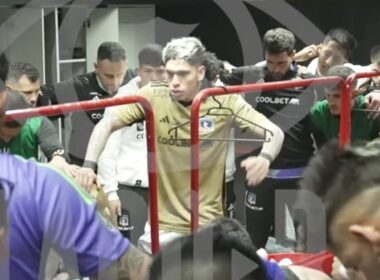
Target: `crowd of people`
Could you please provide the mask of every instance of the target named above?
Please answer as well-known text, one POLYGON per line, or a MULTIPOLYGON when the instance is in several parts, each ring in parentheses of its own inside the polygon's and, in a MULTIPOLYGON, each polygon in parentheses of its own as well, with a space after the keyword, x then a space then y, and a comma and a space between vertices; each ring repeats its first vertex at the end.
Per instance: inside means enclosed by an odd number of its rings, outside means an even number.
POLYGON ((297 52, 295 35, 284 27, 267 30, 262 39, 264 60, 256 64, 236 67, 219 59, 195 37, 174 38, 165 45, 151 44, 143 46, 138 54, 138 69, 129 69, 124 48, 119 42, 104 42, 99 46, 94 71, 53 85, 41 85, 38 69, 26 62, 9 62, 2 57, 0 91, 0 261, 1 279, 42 279, 70 279, 74 274, 102 279, 329 279, 322 271, 300 266, 281 266, 262 257, 257 250, 261 248, 273 253, 279 248, 308 251, 309 231, 326 236, 326 244, 322 244, 318 250, 330 250, 336 257, 332 274, 333 279, 378 279, 380 245, 377 174, 380 149, 377 139, 379 135, 380 81, 379 77, 357 80, 351 92, 352 144, 341 150, 338 146, 341 91, 338 84, 280 89, 262 93, 232 94, 209 97, 202 104, 199 121, 200 145, 199 210, 200 232, 190 234, 191 205, 190 118, 192 101, 202 89, 209 87, 297 80, 322 76, 335 76, 346 79, 355 72, 380 70, 380 46, 373 47, 370 53, 371 64, 367 66, 352 65, 350 61, 357 43, 347 30, 340 28, 330 30, 322 43, 308 46, 297 52), (45 117, 5 120, 5 113, 13 110, 79 101, 94 100, 136 94, 144 97, 153 105, 157 158, 159 237, 161 251, 152 257, 149 217, 149 189, 144 109, 140 104, 121 105, 98 110, 77 112, 65 117, 71 119, 70 140, 65 150, 52 120, 45 117), (235 157, 233 138, 238 135, 254 141, 240 166, 245 172, 245 191, 245 227, 233 218, 235 157), (294 213, 298 206, 307 214, 312 212, 315 205, 304 192, 319 200, 324 214, 311 226, 294 213), (107 198, 108 216, 100 213, 91 191, 96 183, 102 188, 107 198), (60 257, 59 266, 48 276, 44 266, 54 266, 48 255, 52 250, 60 257), (294 203, 277 197, 284 190, 292 191, 294 203), (277 247, 268 246, 268 238, 274 238, 277 247))

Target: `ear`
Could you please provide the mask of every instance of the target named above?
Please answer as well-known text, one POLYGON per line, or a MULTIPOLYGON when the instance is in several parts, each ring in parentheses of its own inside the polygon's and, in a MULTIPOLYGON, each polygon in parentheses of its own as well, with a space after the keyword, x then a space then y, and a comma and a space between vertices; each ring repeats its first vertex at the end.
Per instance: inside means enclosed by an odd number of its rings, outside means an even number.
POLYGON ((200 82, 204 79, 206 71, 206 67, 203 65, 202 65, 198 67, 198 71, 197 76, 198 81, 200 82))
POLYGON ((366 240, 376 249, 380 249, 380 233, 374 226, 366 225, 351 225, 348 230, 350 233, 354 235, 362 238, 366 240))
POLYGON ((94 62, 93 65, 96 71, 98 69, 98 65, 97 62, 94 62))

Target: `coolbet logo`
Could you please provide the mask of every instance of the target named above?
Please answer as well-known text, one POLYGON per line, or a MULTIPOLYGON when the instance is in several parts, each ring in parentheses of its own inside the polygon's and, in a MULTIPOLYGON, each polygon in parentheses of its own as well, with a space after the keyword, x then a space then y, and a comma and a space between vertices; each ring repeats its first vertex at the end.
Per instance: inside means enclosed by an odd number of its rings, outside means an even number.
POLYGON ((280 104, 287 104, 300 106, 300 100, 297 98, 279 97, 260 96, 257 96, 256 98, 256 102, 261 103, 280 104))
POLYGON ((98 113, 92 113, 91 116, 92 119, 97 120, 102 119, 104 114, 98 113))
POLYGON ((158 143, 165 145, 175 146, 182 147, 190 147, 191 144, 189 139, 181 139, 167 138, 159 136, 157 140, 158 140, 158 143))
POLYGON ((204 117, 199 119, 199 131, 206 132, 213 131, 215 128, 214 123, 214 119, 213 119, 209 117, 204 117))

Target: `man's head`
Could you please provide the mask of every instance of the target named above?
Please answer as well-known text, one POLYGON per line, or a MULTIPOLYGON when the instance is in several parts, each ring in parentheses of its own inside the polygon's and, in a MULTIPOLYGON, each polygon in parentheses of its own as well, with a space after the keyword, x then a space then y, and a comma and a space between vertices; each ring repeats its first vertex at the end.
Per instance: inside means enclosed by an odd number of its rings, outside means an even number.
MULTIPOLYGON (((330 85, 326 85, 324 88, 326 99, 328 103, 329 109, 331 114, 336 116, 340 114, 341 108, 341 89, 339 84, 334 84, 330 85)), ((338 65, 340 66, 335 66, 329 69, 326 76, 336 76, 340 77, 345 80, 351 75, 355 73, 352 69, 346 66, 338 65)), ((356 84, 356 80, 355 80, 352 88, 351 94, 351 98, 357 96, 358 92, 355 88, 356 84)), ((353 106, 354 102, 352 98, 351 102, 351 106, 353 106)))
POLYGON ((346 29, 340 28, 335 28, 337 29, 332 29, 328 32, 323 41, 321 49, 319 53, 318 62, 318 70, 320 75, 324 76, 330 68, 337 65, 341 65, 349 61, 352 56, 355 49, 357 45, 357 43, 353 35, 349 33, 346 29))
POLYGON ((315 193, 322 201, 325 206, 328 246, 336 254, 346 267, 363 271, 369 280, 376 279, 380 274, 380 263, 379 259, 380 239, 380 174, 379 170, 380 162, 380 144, 378 140, 371 143, 348 147, 339 150, 337 141, 330 142, 321 149, 311 161, 305 172, 300 184, 302 189, 315 193))
POLYGON ((263 38, 263 46, 264 54, 266 62, 266 66, 270 76, 275 80, 279 80, 283 79, 288 71, 289 71, 294 58, 295 52, 295 37, 293 33, 283 28, 276 28, 267 31, 263 38))
POLYGON ((125 50, 119 43, 115 42, 103 42, 98 49, 97 57, 97 61, 94 65, 95 70, 103 88, 110 94, 115 94, 118 90, 123 81, 126 71, 127 66, 126 59, 125 50))
POLYGON ((7 77, 7 86, 12 90, 21 92, 26 100, 34 107, 36 104, 38 97, 40 93, 40 75, 38 70, 29 63, 17 63, 10 66, 7 77))
POLYGON ((204 64, 205 68, 206 66, 206 71, 205 76, 209 85, 214 86, 218 79, 220 75, 222 75, 227 72, 224 68, 224 64, 223 61, 219 60, 215 54, 207 51, 204 56, 205 57, 204 64))
POLYGON ((175 240, 161 250, 155 257, 151 266, 150 275, 150 280, 173 279, 191 280, 194 279, 218 279, 222 280, 233 279, 247 279, 266 280, 267 278, 261 260, 257 255, 248 235, 245 230, 237 221, 229 219, 222 219, 211 224, 195 234, 180 238, 175 240), (235 269, 236 277, 231 277, 235 269))
POLYGON ((197 38, 191 37, 185 37, 171 40, 165 47, 163 51, 163 61, 164 61, 170 90, 173 98, 178 101, 183 101, 187 102, 192 100, 199 91, 205 76, 204 56, 205 52, 205 48, 197 38))
MULTIPOLYGON (((0 139, 7 143, 17 136, 21 131, 22 127, 26 121, 25 119, 17 119, 5 122, 0 128, 0 139)), ((5 94, 6 96, 5 109, 6 113, 7 111, 23 109, 29 108, 32 106, 28 103, 20 92, 7 90, 5 94)))
MULTIPOLYGON (((380 71, 380 45, 373 46, 370 52, 371 70, 373 70, 380 71)), ((376 77, 372 77, 373 82, 374 82, 376 87, 380 87, 380 76, 374 76, 376 77)))
POLYGON ((164 64, 162 60, 162 46, 157 44, 149 44, 144 47, 138 54, 139 67, 138 74, 141 80, 140 85, 142 87, 152 81, 162 81, 166 80, 166 74, 164 64))

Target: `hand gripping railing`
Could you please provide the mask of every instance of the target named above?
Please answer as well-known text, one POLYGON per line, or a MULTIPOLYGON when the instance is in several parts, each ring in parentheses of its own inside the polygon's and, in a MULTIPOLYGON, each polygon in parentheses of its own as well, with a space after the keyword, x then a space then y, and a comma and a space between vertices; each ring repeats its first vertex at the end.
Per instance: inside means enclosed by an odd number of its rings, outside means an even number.
POLYGON ((344 90, 345 94, 343 94, 341 99, 340 128, 340 132, 339 145, 342 149, 346 145, 350 143, 351 135, 351 98, 350 93, 353 88, 353 84, 356 79, 363 78, 368 78, 376 76, 380 76, 380 72, 376 71, 369 72, 363 72, 355 73, 349 76, 346 80, 346 85, 344 90))
POLYGON ((9 111, 6 115, 6 120, 29 118, 37 116, 48 116, 59 115, 63 113, 92 110, 124 104, 139 103, 143 106, 145 112, 147 136, 148 162, 149 195, 149 201, 151 233, 152 253, 156 253, 159 249, 159 238, 158 231, 159 227, 158 222, 157 187, 156 161, 155 142, 155 136, 154 117, 151 105, 148 100, 141 96, 125 96, 121 97, 117 97, 100 100, 68 103, 57 105, 40 107, 36 108, 9 111))
MULTIPOLYGON (((339 85, 342 90, 344 96, 348 98, 348 93, 345 81, 338 77, 325 77, 321 78, 273 82, 258 84, 251 84, 234 86, 210 88, 205 89, 198 93, 192 102, 191 113, 191 191, 191 228, 193 232, 197 231, 199 224, 199 158, 200 149, 199 144, 199 113, 201 104, 207 97, 211 96, 240 93, 244 92, 247 94, 256 93, 264 91, 270 91, 295 87, 304 87, 312 85, 317 85, 334 83, 339 85)), ((340 128, 347 130, 347 126, 340 128)), ((348 135, 347 131, 344 132, 348 135)))

